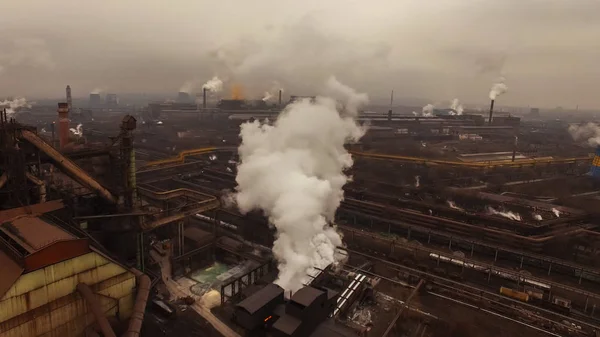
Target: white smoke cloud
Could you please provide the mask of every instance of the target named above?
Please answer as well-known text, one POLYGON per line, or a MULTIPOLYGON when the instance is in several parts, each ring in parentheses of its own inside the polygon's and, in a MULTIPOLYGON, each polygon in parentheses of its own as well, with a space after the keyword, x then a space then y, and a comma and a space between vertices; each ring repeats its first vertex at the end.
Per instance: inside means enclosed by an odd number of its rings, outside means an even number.
POLYGON ((19 98, 15 98, 11 100, 6 100, 0 101, 0 110, 4 109, 5 108, 6 110, 7 118, 9 118, 15 114, 17 109, 22 108, 30 108, 31 104, 27 102, 26 98, 21 97, 19 98))
POLYGON ((354 163, 344 146, 346 142, 359 140, 366 132, 354 120, 359 104, 367 103, 367 95, 359 94, 332 78, 326 83, 329 91, 338 95, 344 95, 345 113, 338 112, 337 103, 333 98, 319 97, 313 102, 304 99, 287 106, 271 126, 257 121, 242 124, 240 134, 242 141, 239 150, 240 162, 236 178, 237 183, 235 199, 240 210, 245 213, 254 209, 262 209, 278 232, 272 251, 278 261, 279 276, 275 282, 288 291, 296 291, 309 281, 316 268, 324 268, 343 259, 343 255, 336 253, 335 247, 342 245, 342 238, 330 224, 343 197, 343 186, 349 179, 342 173, 354 163))
POLYGON ((583 140, 585 139, 590 146, 600 146, 600 126, 594 123, 589 122, 589 123, 582 125, 569 125, 568 131, 575 140, 583 140))
POLYGON ((521 216, 517 213, 510 211, 505 212, 499 211, 490 206, 487 207, 488 213, 495 215, 499 215, 515 221, 520 221, 522 220, 521 216))
POLYGON ((560 216, 561 212, 557 209, 556 208, 552 208, 551 210, 554 215, 558 218, 560 218, 560 216))
POLYGON ((494 83, 491 89, 489 95, 490 100, 494 100, 499 96, 505 93, 508 89, 507 85, 505 83, 504 84, 505 80, 502 76, 496 83, 494 83))
POLYGON ((82 126, 83 126, 81 123, 77 125, 76 128, 71 128, 69 129, 71 133, 72 133, 76 136, 81 137, 83 136, 83 130, 82 126))
POLYGON ((90 93, 91 94, 100 94, 106 91, 106 88, 96 87, 98 88, 94 88, 90 93))
POLYGON ((457 98, 454 98, 452 102, 450 108, 456 111, 456 115, 462 115, 464 110, 464 108, 457 98))
POLYGON ((281 86, 278 81, 273 81, 273 82, 269 90, 264 93, 262 100, 266 102, 273 98, 274 97, 279 94, 280 90, 283 94, 284 89, 281 86))
POLYGON ((416 188, 420 187, 420 176, 416 175, 418 176, 415 176, 415 186, 416 188))
POLYGON ((433 104, 428 104, 422 108, 421 116, 428 117, 432 117, 433 115, 433 111, 435 107, 433 104))
POLYGON ((221 92, 223 89, 223 82, 219 77, 215 76, 213 78, 209 80, 203 85, 203 90, 204 88, 213 93, 221 92))
POLYGON ((265 92, 264 96, 263 96, 262 100, 266 102, 270 100, 273 96, 270 92, 265 92))
POLYGON ((539 214, 533 214, 533 218, 538 221, 542 221, 543 219, 541 215, 539 214))

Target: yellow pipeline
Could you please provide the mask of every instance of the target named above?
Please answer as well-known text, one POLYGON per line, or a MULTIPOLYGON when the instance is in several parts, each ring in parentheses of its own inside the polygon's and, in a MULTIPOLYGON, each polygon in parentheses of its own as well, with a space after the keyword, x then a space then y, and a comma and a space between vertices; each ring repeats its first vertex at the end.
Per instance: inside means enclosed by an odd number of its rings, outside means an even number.
POLYGON ((590 161, 591 157, 581 157, 561 159, 539 159, 519 160, 514 162, 510 160, 500 161, 468 162, 440 160, 416 157, 404 156, 385 154, 369 153, 353 151, 349 151, 353 156, 387 160, 393 160, 419 163, 426 164, 457 166, 477 168, 509 167, 536 166, 534 165, 549 164, 574 163, 580 161, 590 161))
MULTIPOLYGON (((534 165, 576 163, 582 161, 591 161, 592 157, 580 157, 552 159, 530 159, 513 161, 509 160, 495 161, 465 162, 458 161, 440 160, 418 157, 404 156, 387 154, 371 153, 355 151, 350 151, 351 154, 358 157, 363 157, 376 159, 402 161, 434 165, 440 165, 455 166, 477 168, 512 167, 535 166, 534 165)), ((227 147, 208 147, 203 148, 188 150, 180 152, 176 157, 150 162, 143 166, 144 168, 161 165, 170 164, 176 164, 183 163, 186 157, 195 155, 211 153, 220 150, 225 149, 229 150, 235 148, 227 147)))
POLYGON ((162 165, 184 163, 186 156, 192 156, 202 154, 210 153, 219 149, 215 147, 208 147, 206 148, 202 148, 182 151, 176 157, 159 160, 150 162, 143 166, 143 168, 162 165))

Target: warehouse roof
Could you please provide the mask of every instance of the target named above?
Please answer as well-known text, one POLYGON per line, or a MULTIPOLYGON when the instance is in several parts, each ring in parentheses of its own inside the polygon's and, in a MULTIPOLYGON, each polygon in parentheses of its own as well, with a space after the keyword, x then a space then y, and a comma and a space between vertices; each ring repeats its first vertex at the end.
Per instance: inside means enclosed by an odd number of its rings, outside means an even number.
POLYGON ((76 237, 53 225, 33 215, 25 215, 0 224, 0 230, 16 242, 30 254, 34 253, 56 242, 76 239, 76 237))
POLYGON ((279 296, 283 296, 284 290, 279 286, 275 284, 271 283, 266 286, 251 296, 245 299, 238 304, 237 307, 245 309, 248 313, 252 314, 261 309, 265 305, 271 301, 279 296))
POLYGON ((324 291, 311 287, 303 287, 295 293, 293 295, 290 300, 305 307, 307 307, 315 300, 324 293, 324 291))
POLYGON ((297 318, 290 315, 284 315, 277 320, 273 325, 273 329, 279 330, 287 335, 292 336, 295 332, 300 326, 302 322, 301 320, 297 318))

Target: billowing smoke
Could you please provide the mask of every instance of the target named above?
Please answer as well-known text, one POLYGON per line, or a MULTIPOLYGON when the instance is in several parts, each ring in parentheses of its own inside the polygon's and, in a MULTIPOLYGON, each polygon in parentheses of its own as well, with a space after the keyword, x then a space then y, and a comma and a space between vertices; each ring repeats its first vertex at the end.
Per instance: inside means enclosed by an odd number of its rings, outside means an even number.
POLYGON ((505 83, 504 84, 505 80, 502 76, 496 83, 494 83, 491 89, 489 95, 490 100, 494 100, 499 96, 505 93, 508 89, 507 85, 505 83))
POLYGON ((270 100, 273 96, 270 92, 265 92, 264 96, 263 96, 262 100, 266 102, 270 100))
POLYGON ((425 117, 431 117, 433 116, 433 112, 434 108, 435 108, 433 104, 428 104, 422 108, 422 112, 421 115, 425 117))
POLYGON ((464 209, 460 207, 457 206, 453 201, 449 200, 447 202, 450 208, 455 209, 460 211, 464 211, 464 209))
POLYGON ((240 162, 236 178, 237 184, 235 198, 240 211, 244 213, 256 209, 262 209, 278 232, 272 251, 278 262, 279 276, 275 282, 287 290, 294 292, 310 281, 310 276, 316 273, 315 268, 324 268, 343 259, 344 255, 336 252, 336 246, 342 245, 342 239, 331 224, 337 209, 343 197, 343 186, 348 180, 343 171, 352 166, 353 160, 344 147, 345 143, 359 140, 366 131, 356 123, 357 108, 368 101, 366 94, 359 94, 339 82, 334 78, 330 78, 326 87, 333 97, 342 97, 345 104, 345 110, 338 111, 338 104, 334 98, 318 97, 315 101, 301 100, 287 106, 272 125, 262 124, 258 121, 242 124, 240 134, 242 141, 239 150, 240 162))
POLYGON ((416 175, 418 176, 415 176, 415 186, 416 188, 420 187, 420 176, 416 175))
POLYGON ((6 110, 7 118, 9 118, 14 115, 17 109, 22 108, 30 108, 31 104, 27 102, 26 98, 20 97, 22 98, 17 98, 10 100, 6 100, 0 101, 0 110, 5 108, 6 110))
POLYGON ((570 125, 568 130, 572 137, 576 140, 586 140, 590 146, 596 146, 600 145, 600 126, 594 123, 589 122, 589 123, 582 125, 570 125))
POLYGON ((521 221, 522 219, 520 215, 511 211, 503 212, 504 211, 499 211, 488 205, 487 209, 490 214, 503 216, 503 217, 516 221, 521 221))
POLYGON ((456 115, 462 115, 464 110, 464 108, 457 98, 454 98, 452 102, 450 108, 456 111, 456 115))
POLYGON ((83 130, 82 126, 83 126, 81 123, 77 125, 76 128, 71 128, 69 129, 71 133, 72 133, 76 136, 81 137, 83 136, 83 130))
POLYGON ((552 208, 551 210, 554 215, 558 218, 560 218, 560 216, 561 212, 557 209, 556 208, 552 208))
POLYGON ((539 214, 533 214, 533 218, 538 221, 542 221, 543 219, 541 215, 539 214))
POLYGON ((207 89, 209 91, 213 93, 221 92, 223 89, 223 81, 216 76, 213 77, 213 78, 209 80, 203 85, 203 89, 207 89))

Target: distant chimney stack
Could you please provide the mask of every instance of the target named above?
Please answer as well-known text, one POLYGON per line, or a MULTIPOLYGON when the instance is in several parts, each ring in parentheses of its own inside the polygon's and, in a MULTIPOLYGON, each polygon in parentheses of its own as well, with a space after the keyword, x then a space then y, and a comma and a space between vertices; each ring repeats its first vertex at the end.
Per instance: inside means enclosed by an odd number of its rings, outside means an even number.
POLYGON ((491 124, 492 122, 493 114, 494 104, 495 100, 491 100, 489 115, 489 119, 488 123, 491 124))
POLYGON ((207 107, 207 90, 208 90, 205 86, 203 89, 203 100, 202 105, 203 109, 206 109, 207 107))
POLYGON ((59 122, 58 122, 59 132, 58 130, 59 138, 59 145, 61 149, 65 147, 69 142, 69 117, 68 119, 69 113, 69 107, 68 103, 58 103, 58 110, 57 108, 59 122))
POLYGON ((282 106, 282 91, 280 88, 278 95, 278 104, 281 109, 282 106))
POLYGON ((68 106, 70 112, 72 112, 72 96, 71 89, 70 85, 67 85, 66 90, 66 98, 68 106))

